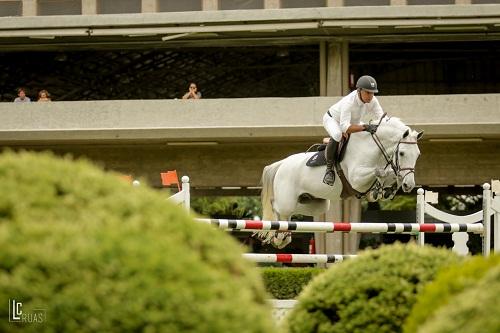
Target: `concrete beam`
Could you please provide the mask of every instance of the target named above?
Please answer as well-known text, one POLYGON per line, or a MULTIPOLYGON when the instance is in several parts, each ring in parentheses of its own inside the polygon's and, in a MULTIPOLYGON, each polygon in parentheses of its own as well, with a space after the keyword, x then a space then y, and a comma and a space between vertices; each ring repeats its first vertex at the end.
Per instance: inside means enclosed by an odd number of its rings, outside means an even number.
MULTIPOLYGON (((364 7, 325 7, 320 10, 313 8, 269 10, 264 9, 220 11, 217 10, 217 0, 203 0, 203 11, 150 13, 97 15, 93 16, 79 15, 27 17, 5 17, 0 20, 0 29, 36 29, 84 27, 119 27, 164 26, 180 24, 187 25, 198 25, 202 23, 231 23, 240 25, 244 22, 283 22, 328 21, 332 23, 344 24, 343 20, 364 20, 363 25, 370 21, 391 20, 397 19, 404 23, 413 24, 411 20, 438 19, 445 24, 446 20, 472 18, 477 21, 488 18, 497 19, 500 15, 500 5, 481 5, 467 6, 445 5, 421 6, 373 6, 368 10, 364 7)), ((23 0, 23 12, 27 15, 36 15, 36 0, 23 0)))
MULTIPOLYGON (((78 102, 27 103, 0 103, 0 144, 57 142, 64 143, 156 142, 171 143, 201 141, 232 142, 278 142, 316 140, 325 134, 322 124, 322 118, 327 109, 341 97, 306 97, 302 98, 252 98, 230 99, 173 100, 84 101, 78 102)), ((439 95, 383 96, 378 99, 388 115, 401 117, 406 124, 426 131, 426 138, 481 138, 500 137, 500 94, 478 94, 474 95, 439 95)))

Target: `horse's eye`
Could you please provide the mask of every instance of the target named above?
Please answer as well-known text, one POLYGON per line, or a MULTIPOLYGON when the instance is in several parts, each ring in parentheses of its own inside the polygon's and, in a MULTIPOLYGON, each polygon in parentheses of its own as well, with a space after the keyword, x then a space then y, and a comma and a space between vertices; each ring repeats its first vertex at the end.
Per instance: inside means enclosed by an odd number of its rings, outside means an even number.
POLYGON ((404 152, 399 152, 399 156, 402 156, 400 157, 404 156, 404 152))

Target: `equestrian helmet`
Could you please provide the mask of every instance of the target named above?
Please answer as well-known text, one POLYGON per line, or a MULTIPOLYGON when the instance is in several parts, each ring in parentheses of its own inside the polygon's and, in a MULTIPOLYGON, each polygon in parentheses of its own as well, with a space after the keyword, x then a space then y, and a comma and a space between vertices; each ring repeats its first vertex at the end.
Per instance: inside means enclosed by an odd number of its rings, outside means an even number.
POLYGON ((356 88, 365 90, 370 92, 377 93, 378 93, 377 84, 376 80, 372 77, 367 75, 364 75, 359 78, 356 84, 356 88))

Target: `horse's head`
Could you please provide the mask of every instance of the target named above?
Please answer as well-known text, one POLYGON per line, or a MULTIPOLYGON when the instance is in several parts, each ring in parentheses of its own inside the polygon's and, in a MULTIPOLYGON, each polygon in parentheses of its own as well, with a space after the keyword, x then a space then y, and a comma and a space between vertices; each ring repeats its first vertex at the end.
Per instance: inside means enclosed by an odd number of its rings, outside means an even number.
POLYGON ((398 189, 401 186, 404 192, 410 192, 415 186, 414 174, 416 162, 420 154, 417 142, 423 135, 423 131, 419 132, 407 128, 399 142, 395 151, 393 161, 396 169, 398 189))

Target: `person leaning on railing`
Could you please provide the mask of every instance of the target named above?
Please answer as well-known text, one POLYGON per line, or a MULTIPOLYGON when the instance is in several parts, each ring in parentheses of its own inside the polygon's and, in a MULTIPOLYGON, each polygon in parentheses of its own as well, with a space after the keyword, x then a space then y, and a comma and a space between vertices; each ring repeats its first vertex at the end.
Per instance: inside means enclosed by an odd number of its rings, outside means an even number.
POLYGON ((201 96, 201 92, 198 91, 196 83, 192 82, 191 82, 189 86, 189 91, 185 94, 183 95, 182 99, 201 99, 202 95, 201 96))

